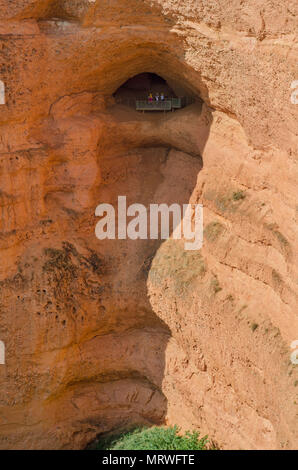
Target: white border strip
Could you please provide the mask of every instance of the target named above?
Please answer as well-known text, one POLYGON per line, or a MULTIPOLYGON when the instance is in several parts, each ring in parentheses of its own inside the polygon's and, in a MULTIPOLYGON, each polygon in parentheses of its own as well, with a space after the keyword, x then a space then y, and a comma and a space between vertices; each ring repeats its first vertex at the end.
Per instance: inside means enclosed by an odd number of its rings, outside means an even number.
POLYGON ((0 341, 0 365, 4 365, 5 363, 5 346, 3 341, 0 341))
POLYGON ((5 87, 4 82, 0 80, 0 105, 4 105, 5 103, 5 87))

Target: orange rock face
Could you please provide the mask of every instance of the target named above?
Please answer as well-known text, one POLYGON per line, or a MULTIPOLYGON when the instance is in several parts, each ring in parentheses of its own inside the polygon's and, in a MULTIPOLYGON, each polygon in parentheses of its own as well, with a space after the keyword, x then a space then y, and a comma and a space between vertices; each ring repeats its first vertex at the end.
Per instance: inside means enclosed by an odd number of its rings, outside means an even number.
POLYGON ((0 366, 0 449, 80 449, 99 434, 135 424, 177 424, 184 429, 200 429, 225 449, 276 449, 297 447, 297 366, 291 360, 291 343, 298 339, 297 300, 297 109, 291 86, 297 78, 297 1, 264 1, 124 0, 102 1, 0 0, 0 78, 5 96, 0 105, 0 340, 5 343, 6 363, 0 366), (204 245, 200 251, 184 251, 183 240, 97 240, 95 209, 102 202, 115 205, 120 194, 130 203, 199 203, 204 205, 204 245), (185 93, 202 99, 176 113, 142 114, 115 103, 111 95, 129 78, 146 71, 162 76, 178 95, 185 93))

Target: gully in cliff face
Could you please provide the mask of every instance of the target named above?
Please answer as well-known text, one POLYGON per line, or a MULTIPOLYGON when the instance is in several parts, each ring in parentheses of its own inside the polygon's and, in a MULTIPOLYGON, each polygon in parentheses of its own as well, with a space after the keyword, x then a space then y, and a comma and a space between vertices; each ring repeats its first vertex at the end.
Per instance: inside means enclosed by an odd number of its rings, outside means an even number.
POLYGON ((201 249, 203 242, 203 206, 200 204, 183 204, 182 208, 177 204, 174 203, 169 206, 165 203, 161 204, 149 204, 149 216, 150 226, 148 229, 148 216, 147 209, 143 204, 135 203, 127 207, 126 196, 118 196, 117 215, 114 208, 111 204, 103 204, 98 205, 95 211, 95 215, 102 218, 96 225, 95 231, 96 237, 100 240, 108 239, 112 240, 119 239, 128 239, 135 240, 139 239, 146 240, 150 239, 155 240, 159 238, 160 231, 160 239, 164 240, 170 238, 170 215, 172 214, 173 221, 172 232, 172 238, 178 240, 183 237, 188 241, 184 244, 185 250, 197 250, 201 249), (116 237, 116 218, 118 221, 118 229, 116 237), (127 223, 127 217, 134 217, 134 218, 127 223))

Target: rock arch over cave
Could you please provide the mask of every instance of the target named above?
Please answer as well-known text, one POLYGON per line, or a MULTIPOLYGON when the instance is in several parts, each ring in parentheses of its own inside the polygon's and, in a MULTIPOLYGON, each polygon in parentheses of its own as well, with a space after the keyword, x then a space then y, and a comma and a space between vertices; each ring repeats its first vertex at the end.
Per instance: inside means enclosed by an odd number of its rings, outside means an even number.
POLYGON ((154 95, 157 91, 159 93, 163 92, 166 96, 170 96, 177 97, 175 92, 165 79, 158 75, 154 73, 145 72, 134 76, 129 79, 118 88, 114 94, 115 99, 120 102, 124 99, 141 99, 145 98, 151 91, 154 95))
POLYGON ((163 93, 165 97, 170 98, 185 97, 187 105, 195 102, 198 97, 195 97, 193 93, 190 92, 188 88, 166 79, 156 73, 150 72, 145 72, 132 76, 127 80, 113 93, 116 103, 130 105, 134 105, 136 100, 145 100, 150 92, 155 96, 156 93, 163 93))

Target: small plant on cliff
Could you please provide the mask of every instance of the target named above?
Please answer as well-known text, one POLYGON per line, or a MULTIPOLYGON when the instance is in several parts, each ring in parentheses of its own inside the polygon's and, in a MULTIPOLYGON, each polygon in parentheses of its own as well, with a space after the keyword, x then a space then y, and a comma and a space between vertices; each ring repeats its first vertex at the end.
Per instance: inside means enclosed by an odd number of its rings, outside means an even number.
POLYGON ((132 431, 110 439, 104 442, 99 442, 95 445, 95 449, 116 450, 208 450, 207 443, 208 445, 207 435, 200 439, 199 438, 199 433, 195 431, 191 432, 187 431, 184 435, 179 435, 179 429, 177 426, 169 427, 156 427, 158 426, 150 428, 138 428, 132 431))
POLYGON ((221 223, 217 221, 213 221, 206 226, 204 231, 204 235, 207 239, 209 241, 214 242, 220 236, 224 229, 224 227, 221 223))
POLYGON ((216 277, 212 279, 210 283, 211 290, 216 294, 222 290, 222 288, 221 288, 218 280, 216 277))
POLYGON ((242 191, 237 191, 233 193, 232 197, 234 201, 237 201, 245 199, 246 196, 244 192, 242 191))

